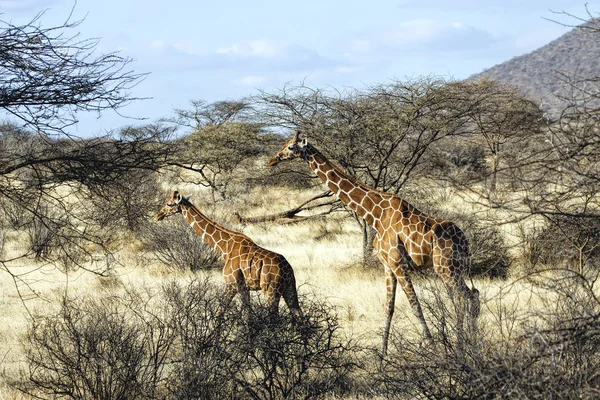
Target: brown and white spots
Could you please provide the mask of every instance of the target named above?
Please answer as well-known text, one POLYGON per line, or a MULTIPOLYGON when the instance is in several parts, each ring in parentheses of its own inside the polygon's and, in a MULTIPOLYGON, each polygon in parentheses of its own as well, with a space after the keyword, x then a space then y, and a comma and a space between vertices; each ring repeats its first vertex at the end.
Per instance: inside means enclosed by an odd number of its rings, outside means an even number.
POLYGON ((362 189, 358 187, 353 187, 349 192, 349 196, 351 199, 351 201, 358 205, 361 205, 362 201, 366 196, 366 192, 362 189))
POLYGON ((443 281, 465 301, 473 319, 479 315, 479 298, 477 289, 468 288, 462 276, 463 270, 469 267, 470 258, 467 239, 461 230, 453 223, 426 215, 396 195, 375 189, 357 181, 343 172, 341 168, 330 161, 305 139, 299 140, 299 132, 296 132, 293 138, 286 142, 283 147, 269 162, 269 166, 273 166, 282 161, 301 158, 308 162, 310 167, 338 198, 368 222, 377 232, 374 243, 374 248, 378 257, 385 266, 386 282, 386 311, 387 315, 383 338, 382 355, 386 354, 391 321, 393 315, 396 287, 399 283, 409 301, 414 314, 419 320, 425 337, 430 339, 431 335, 408 273, 407 264, 412 263, 418 268, 433 268, 443 281))
POLYGON ((225 305, 229 303, 237 293, 241 293, 244 305, 249 307, 249 290, 262 290, 266 305, 273 314, 277 313, 280 300, 282 297, 296 321, 302 316, 298 301, 295 277, 292 267, 282 255, 260 247, 247 236, 242 233, 227 229, 211 220, 203 214, 189 201, 189 197, 183 197, 175 190, 161 210, 157 214, 155 218, 159 221, 171 215, 181 213, 190 226, 201 236, 203 240, 217 251, 225 261, 223 275, 227 288, 227 294, 225 300, 225 305))
MULTIPOLYGON (((373 216, 375 220, 377 220, 381 218, 383 214, 383 210, 382 207, 377 204, 372 207, 371 213, 373 216)), ((376 227, 375 229, 377 229, 376 227)))
POLYGON ((375 205, 372 199, 367 195, 365 195, 361 201, 361 205, 366 211, 368 213, 372 215, 371 211, 375 205))
POLYGON ((332 171, 328 171, 326 175, 329 182, 330 182, 337 185, 340 182, 341 178, 340 176, 336 174, 332 171))

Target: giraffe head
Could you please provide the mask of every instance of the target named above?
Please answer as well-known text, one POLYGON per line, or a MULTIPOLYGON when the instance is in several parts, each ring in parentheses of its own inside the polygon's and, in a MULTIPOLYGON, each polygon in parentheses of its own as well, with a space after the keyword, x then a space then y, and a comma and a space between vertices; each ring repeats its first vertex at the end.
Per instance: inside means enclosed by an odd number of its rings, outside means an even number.
POLYGON ((168 198, 163 207, 156 215, 156 220, 160 221, 166 217, 179 213, 181 213, 181 204, 189 204, 189 200, 190 196, 183 197, 178 191, 174 191, 172 195, 168 198))
POLYGON ((299 138, 299 131, 296 131, 294 137, 286 142, 280 151, 268 162, 268 166, 272 166, 276 165, 280 162, 285 160, 289 160, 300 157, 304 157, 305 151, 307 146, 307 142, 306 138, 301 140, 299 138))

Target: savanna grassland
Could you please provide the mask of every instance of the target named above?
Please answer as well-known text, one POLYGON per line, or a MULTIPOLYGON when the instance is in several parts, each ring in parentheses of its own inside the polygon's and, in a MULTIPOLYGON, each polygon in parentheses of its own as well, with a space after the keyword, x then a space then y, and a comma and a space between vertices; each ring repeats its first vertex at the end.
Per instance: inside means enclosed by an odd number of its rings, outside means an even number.
MULTIPOLYGON (((575 318, 587 307, 595 308, 592 297, 598 293, 591 283, 592 292, 586 293, 586 280, 577 283, 577 274, 569 269, 535 274, 523 268, 523 247, 516 238, 519 228, 510 223, 502 225, 501 235, 512 243, 505 248, 513 263, 505 278, 475 276, 467 280, 481 291, 482 312, 472 338, 466 338, 467 344, 457 342, 456 322, 451 300, 440 280, 433 274, 414 276, 417 292, 425 308, 426 317, 440 343, 430 349, 423 345, 418 324, 403 293, 399 289, 393 323, 391 350, 387 363, 380 365, 378 354, 384 317, 385 288, 382 266, 363 266, 362 232, 360 226, 348 211, 342 208, 322 216, 310 211, 299 213, 300 217, 314 217, 300 220, 241 223, 231 211, 236 210, 246 218, 275 214, 303 203, 320 193, 319 188, 256 187, 246 191, 233 191, 237 194, 228 201, 215 201, 210 189, 178 180, 170 183, 170 173, 161 173, 159 194, 166 199, 171 190, 176 189, 189 196, 198 208, 226 227, 245 233, 262 246, 285 255, 294 268, 302 304, 310 309, 315 301, 335 318, 337 328, 333 340, 345 345, 351 367, 336 359, 344 373, 342 381, 334 379, 316 397, 347 397, 410 398, 420 392, 412 388, 403 374, 414 374, 425 379, 435 366, 452 360, 450 372, 441 373, 433 381, 440 391, 430 397, 443 397, 447 392, 481 395, 488 388, 466 389, 470 382, 452 382, 453 368, 463 369, 466 365, 475 370, 470 373, 494 380, 498 370, 485 371, 480 363, 497 368, 497 350, 503 354, 502 369, 522 368, 521 352, 534 351, 534 357, 547 357, 530 349, 532 335, 541 335, 561 312, 575 318), (416 359, 424 363, 411 366, 423 370, 406 371, 404 363, 416 359)), ((114 312, 135 299, 144 298, 145 307, 156 301, 169 285, 187 286, 200 281, 218 296, 223 283, 219 267, 188 269, 160 260, 143 237, 146 231, 142 229, 138 232, 121 233, 109 260, 102 260, 107 266, 63 269, 52 263, 20 260, 8 266, 17 276, 16 280, 2 280, 3 308, 0 352, 3 356, 3 398, 31 398, 28 394, 43 393, 27 384, 29 374, 33 374, 28 333, 41 319, 61 317, 61 302, 91 304, 99 308, 118 299, 114 312)), ((463 209, 477 215, 485 215, 479 206, 461 199, 461 193, 447 189, 434 188, 429 191, 432 198, 442 202, 440 209, 463 209)), ((160 232, 168 224, 195 235, 180 215, 158 223, 154 221, 155 207, 144 211, 144 224, 160 232)), ((18 232, 6 232, 5 237, 6 258, 23 252, 31 239, 18 232)), ((274 390, 263 392, 237 389, 235 397, 255 393, 262 397, 285 398, 285 392, 274 390)), ((211 393, 211 387, 201 386, 200 397, 220 397, 223 392, 211 393)), ((292 390, 290 396, 313 397, 300 385, 292 390)), ((94 357, 94 350, 87 348, 70 355, 94 357)), ((261 295, 257 291, 252 296, 254 308, 261 309, 261 295)), ((106 346, 123 346, 112 338, 104 338, 106 346)), ((107 380, 103 385, 119 387, 119 381, 107 380)), ((495 396, 510 390, 499 387, 495 396)), ((285 317, 286 310, 284 302, 279 306, 285 317)), ((542 386, 530 390, 546 393, 542 386)), ((46 336, 39 336, 38 341, 51 340, 46 336)), ((118 368, 108 362, 103 368, 118 368)), ((91 334, 80 326, 82 335, 91 334)), ((103 316, 92 315, 92 322, 103 316)), ((233 307, 242 306, 238 298, 233 307)), ((284 320, 285 329, 292 327, 284 320)), ((129 318, 125 311, 123 323, 129 318)))
MULTIPOLYGON (((155 123, 124 127, 101 137, 77 137, 66 133, 80 111, 111 111, 135 99, 128 91, 143 77, 126 67, 131 60, 114 55, 92 57, 97 42, 66 36, 77 24, 42 29, 35 20, 20 27, 4 22, 0 37, 12 43, 1 54, 3 109, 15 118, 0 125, 0 398, 12 399, 295 399, 299 398, 498 399, 592 399, 600 397, 600 136, 597 77, 559 80, 571 97, 562 99, 563 108, 552 114, 514 88, 489 79, 457 81, 428 77, 344 90, 292 85, 239 100, 210 102, 198 100, 155 123), (373 256, 374 230, 336 198, 299 158, 267 169, 267 162, 296 130, 351 177, 373 188, 399 195, 425 213, 455 222, 467 236, 472 258, 464 273, 466 282, 480 291, 481 314, 475 321, 435 274, 408 266, 433 340, 425 341, 405 295, 398 289, 388 355, 381 357, 385 296, 383 267, 373 256), (223 261, 178 214, 158 222, 154 216, 174 190, 191 197, 191 202, 217 223, 250 236, 257 244, 284 255, 294 268, 303 318, 297 322, 282 303, 277 316, 267 313, 261 293, 253 293, 249 309, 239 299, 224 305, 223 261)), ((584 33, 597 36, 600 30, 592 27, 584 33)))

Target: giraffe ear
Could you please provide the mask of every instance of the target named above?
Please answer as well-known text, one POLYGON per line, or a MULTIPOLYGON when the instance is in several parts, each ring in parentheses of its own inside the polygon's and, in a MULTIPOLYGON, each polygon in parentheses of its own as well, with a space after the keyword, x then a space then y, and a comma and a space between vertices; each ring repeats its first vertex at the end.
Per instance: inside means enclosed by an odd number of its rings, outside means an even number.
POLYGON ((302 138, 301 145, 302 147, 306 147, 308 142, 307 139, 308 138, 304 138, 303 140, 302 138))
POLYGON ((191 194, 186 196, 183 198, 187 201, 189 201, 192 196, 191 194))

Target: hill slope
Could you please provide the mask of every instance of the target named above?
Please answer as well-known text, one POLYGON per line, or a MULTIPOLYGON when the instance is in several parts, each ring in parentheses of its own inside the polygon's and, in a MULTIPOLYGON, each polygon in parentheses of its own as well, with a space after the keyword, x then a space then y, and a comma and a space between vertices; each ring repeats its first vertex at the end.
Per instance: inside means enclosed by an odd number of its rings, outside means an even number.
POLYGON ((564 98, 569 96, 572 91, 570 85, 565 83, 565 76, 577 77, 577 79, 587 79, 600 76, 600 19, 594 19, 573 29, 555 40, 531 52, 517 57, 472 76, 468 79, 489 78, 519 88, 523 94, 540 103, 544 109, 555 112, 561 109, 565 103, 564 98))

